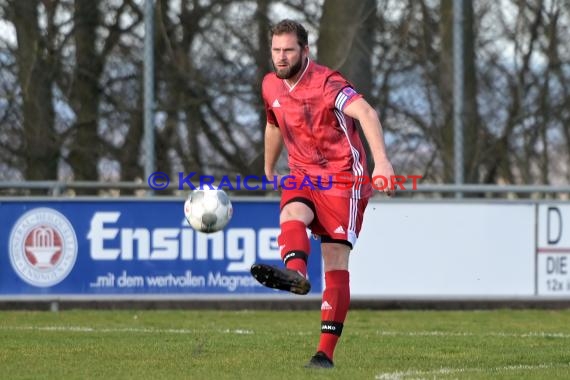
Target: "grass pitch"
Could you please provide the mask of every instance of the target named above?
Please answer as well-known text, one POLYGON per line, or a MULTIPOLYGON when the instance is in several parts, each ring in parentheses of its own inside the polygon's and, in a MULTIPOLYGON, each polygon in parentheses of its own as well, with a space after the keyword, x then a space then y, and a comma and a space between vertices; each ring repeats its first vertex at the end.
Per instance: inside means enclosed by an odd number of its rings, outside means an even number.
POLYGON ((336 367, 332 370, 308 370, 303 367, 315 350, 319 335, 320 311, 95 311, 75 310, 56 312, 0 312, 0 378, 7 379, 309 379, 562 379, 570 376, 570 311, 521 310, 469 311, 351 311, 334 358, 336 367))

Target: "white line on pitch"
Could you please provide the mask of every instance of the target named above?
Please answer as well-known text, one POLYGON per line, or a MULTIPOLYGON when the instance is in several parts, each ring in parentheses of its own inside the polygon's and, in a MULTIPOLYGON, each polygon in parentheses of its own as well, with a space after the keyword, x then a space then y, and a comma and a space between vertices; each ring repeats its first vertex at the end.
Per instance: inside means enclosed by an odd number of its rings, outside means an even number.
POLYGON ((569 365, 548 364, 530 365, 521 364, 519 365, 514 365, 501 367, 487 368, 443 368, 431 370, 413 370, 383 373, 376 375, 375 380, 402 380, 407 378, 430 377, 441 375, 453 375, 469 373, 491 373, 513 371, 527 371, 557 368, 568 368, 569 365))
POLYGON ((471 332, 457 332, 435 331, 412 331, 408 332, 396 331, 376 331, 377 335, 384 336, 399 336, 422 337, 422 336, 429 337, 472 337, 476 336, 495 337, 524 338, 557 338, 568 339, 570 338, 570 334, 557 332, 536 332, 518 333, 496 332, 473 333, 471 332))
MULTIPOLYGON (((0 326, 0 330, 41 331, 81 332, 86 333, 137 333, 160 334, 164 333, 171 334, 192 334, 208 332, 213 332, 244 335, 254 334, 254 330, 242 329, 168 329, 146 328, 127 327, 121 328, 100 328, 84 326, 0 326)), ((407 332, 397 331, 377 331, 376 334, 381 336, 438 337, 473 337, 477 336, 494 337, 523 338, 549 338, 570 339, 570 334, 557 332, 537 332, 517 333, 495 332, 482 333, 462 332, 430 331, 411 331, 407 332)), ((310 335, 314 332, 306 331, 307 332, 299 331, 295 335, 310 335)), ((358 335, 357 331, 352 333, 358 335)))
POLYGON ((166 333, 169 334, 193 334, 207 332, 216 332, 242 335, 255 333, 251 330, 239 329, 201 330, 181 329, 165 329, 143 328, 98 328, 82 326, 0 326, 0 330, 17 331, 36 331, 71 332, 94 333, 137 333, 160 334, 166 333))

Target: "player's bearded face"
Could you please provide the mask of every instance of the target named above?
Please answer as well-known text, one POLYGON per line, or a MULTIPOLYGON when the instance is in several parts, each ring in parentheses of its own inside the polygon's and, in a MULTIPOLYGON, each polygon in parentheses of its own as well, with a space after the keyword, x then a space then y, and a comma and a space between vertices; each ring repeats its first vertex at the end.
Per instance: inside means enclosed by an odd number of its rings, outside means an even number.
POLYGON ((283 79, 291 79, 300 73, 306 60, 306 53, 299 45, 295 36, 291 35, 283 35, 279 36, 274 36, 272 40, 272 62, 274 70, 278 78, 283 79))
POLYGON ((300 55, 295 61, 291 62, 280 61, 278 62, 273 62, 274 70, 278 78, 283 79, 289 79, 293 77, 298 74, 301 70, 302 66, 302 60, 300 55))

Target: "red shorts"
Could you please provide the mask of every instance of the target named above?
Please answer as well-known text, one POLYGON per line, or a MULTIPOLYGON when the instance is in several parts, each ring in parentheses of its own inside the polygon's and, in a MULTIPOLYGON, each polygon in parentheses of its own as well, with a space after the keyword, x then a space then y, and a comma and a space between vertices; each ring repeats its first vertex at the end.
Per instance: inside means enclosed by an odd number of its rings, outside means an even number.
POLYGON ((321 237, 321 242, 335 242, 345 244, 352 248, 355 244, 361 228, 365 209, 368 202, 368 198, 358 199, 330 195, 327 191, 316 190, 306 187, 301 189, 282 189, 282 193, 280 205, 281 210, 286 204, 297 201, 305 204, 314 211, 315 216, 314 220, 308 226, 313 234, 321 237))

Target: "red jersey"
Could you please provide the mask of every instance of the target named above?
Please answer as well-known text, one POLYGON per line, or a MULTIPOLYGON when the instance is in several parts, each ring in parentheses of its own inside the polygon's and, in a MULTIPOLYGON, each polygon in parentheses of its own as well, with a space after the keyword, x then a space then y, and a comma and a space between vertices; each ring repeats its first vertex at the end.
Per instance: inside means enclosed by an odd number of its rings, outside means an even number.
POLYGON ((309 60, 307 67, 295 85, 291 86, 284 80, 278 78, 275 73, 266 74, 262 84, 262 92, 268 123, 279 127, 288 153, 288 159, 291 175, 297 178, 311 178, 312 183, 331 192, 331 195, 337 195, 359 199, 372 196, 372 185, 356 181, 353 186, 335 186, 334 181, 340 176, 346 179, 352 175, 358 178, 368 175, 365 151, 357 129, 356 121, 343 113, 343 109, 353 101, 362 97, 341 74, 309 60), (332 186, 327 185, 330 178, 333 182, 332 186))

